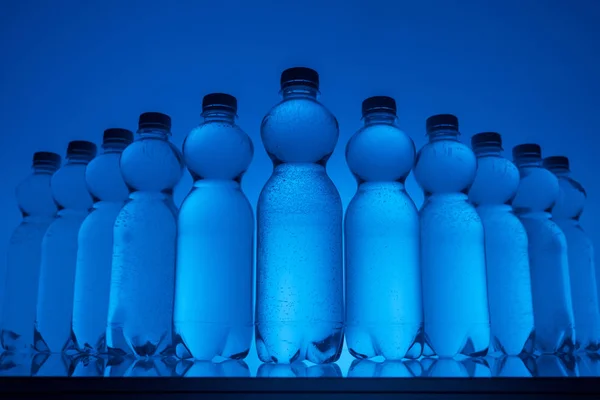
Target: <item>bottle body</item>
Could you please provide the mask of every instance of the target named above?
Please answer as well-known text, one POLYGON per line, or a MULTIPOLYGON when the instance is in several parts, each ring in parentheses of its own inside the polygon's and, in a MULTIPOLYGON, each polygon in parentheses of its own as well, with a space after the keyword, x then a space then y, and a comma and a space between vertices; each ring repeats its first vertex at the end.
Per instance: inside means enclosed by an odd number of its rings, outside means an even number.
POLYGON ((472 150, 458 140, 458 120, 454 115, 442 114, 429 117, 426 122, 429 141, 419 152, 414 170, 415 176, 427 196, 419 213, 420 225, 421 257, 425 343, 423 353, 427 356, 436 354, 443 359, 462 354, 468 356, 481 356, 487 353, 490 340, 490 328, 486 273, 484 233, 481 219, 466 195, 476 176, 477 160, 472 150))
POLYGON ((512 207, 505 205, 482 205, 476 208, 484 226, 487 277, 491 328, 491 350, 512 356, 533 352, 534 323, 529 262, 527 232, 518 218, 512 211, 512 207))
POLYGON ((73 308, 75 275, 78 243, 78 233, 82 223, 92 206, 93 200, 86 186, 85 177, 86 166, 95 155, 96 146, 88 142, 80 142, 71 149, 72 141, 67 154, 71 153, 68 163, 54 174, 51 183, 53 196, 60 209, 57 217, 48 228, 43 239, 34 338, 36 351, 47 353, 61 353, 74 348, 71 338, 71 324, 73 308), (82 155, 76 151, 85 151, 82 155))
POLYGON ((237 182, 226 180, 203 180, 195 182, 194 187, 181 205, 178 222, 176 289, 174 319, 177 357, 200 360, 210 360, 218 356, 235 359, 245 358, 249 351, 253 330, 253 313, 252 306, 253 290, 254 216, 252 208, 237 182))
POLYGON ((40 352, 59 353, 71 349, 71 323, 73 307, 75 275, 77 255, 78 231, 87 214, 85 211, 61 210, 46 232, 42 242, 42 258, 40 271, 35 330, 35 348, 40 352))
POLYGON ((35 321, 42 246, 43 237, 52 221, 52 217, 44 218, 29 218, 18 226, 11 236, 7 251, 7 269, 5 287, 5 302, 2 322, 1 345, 4 350, 15 352, 28 352, 32 350, 34 342, 33 335, 33 329, 35 321))
POLYGON ((473 356, 482 355, 487 352, 490 338, 490 330, 485 263, 484 236, 482 222, 473 206, 468 203, 466 195, 458 193, 452 194, 435 194, 428 196, 420 212, 421 242, 421 256, 424 320, 426 343, 434 353, 441 357, 452 357, 458 354, 473 356))
POLYGON ((419 219, 417 209, 400 182, 366 182, 359 185, 357 192, 347 208, 344 224, 345 232, 346 276, 346 325, 345 334, 349 350, 356 358, 367 358, 382 356, 390 360, 399 360, 405 358, 417 358, 421 355, 422 347, 420 335, 423 325, 420 270, 419 219))
POLYGON ((36 152, 33 157, 33 173, 17 186, 16 191, 17 202, 23 217, 22 221, 12 234, 7 249, 7 262, 6 279, 4 283, 4 302, 0 316, 0 346, 3 350, 20 354, 16 357, 32 352, 34 341, 33 336, 37 303, 42 241, 46 231, 56 216, 57 206, 54 200, 51 188, 51 178, 60 165, 61 159, 58 154, 46 152, 36 152))
POLYGON ((183 165, 180 153, 168 140, 171 119, 163 114, 149 113, 140 115, 140 138, 128 146, 121 155, 120 165, 123 178, 130 190, 129 199, 120 211, 115 220, 111 278, 106 339, 108 352, 116 356, 131 356, 141 358, 156 357, 169 354, 172 350, 172 320, 175 277, 176 245, 176 227, 177 211, 174 207, 171 192, 181 177, 183 165), (168 118, 168 125, 163 121, 168 118))
POLYGON ((520 218, 528 234, 530 266, 535 329, 536 335, 534 345, 535 351, 542 354, 563 353, 570 353, 573 349, 575 337, 571 297, 566 239, 563 232, 550 217, 549 213, 540 212, 521 214, 520 218))
POLYGON ((78 244, 72 324, 72 339, 76 348, 80 352, 91 354, 101 354, 106 352, 106 334, 113 246, 113 233, 115 221, 128 196, 129 191, 122 178, 119 166, 120 157, 123 150, 132 140, 133 134, 129 131, 117 128, 105 130, 103 143, 104 153, 93 160, 86 169, 86 179, 87 185, 95 201, 93 209, 83 222, 78 235, 78 244))
POLYGON ((597 288, 594 257, 594 248, 589 238, 576 220, 570 220, 556 219, 555 221, 565 235, 567 246, 571 297, 575 330, 575 349, 580 351, 595 352, 599 350, 600 330, 600 312, 598 306, 597 288))
POLYGON ((259 358, 264 362, 290 363, 306 359, 316 364, 337 361, 342 348, 343 321, 342 208, 339 193, 322 165, 310 163, 285 163, 277 166, 260 194, 257 210, 257 264, 256 341, 259 358))
POLYGON ((78 351, 93 354, 105 353, 106 349, 106 327, 107 321, 113 248, 113 234, 115 221, 123 205, 119 202, 102 202, 102 204, 95 204, 94 209, 84 220, 79 231, 78 238, 77 267, 75 277, 75 283, 72 326, 73 341, 78 351))

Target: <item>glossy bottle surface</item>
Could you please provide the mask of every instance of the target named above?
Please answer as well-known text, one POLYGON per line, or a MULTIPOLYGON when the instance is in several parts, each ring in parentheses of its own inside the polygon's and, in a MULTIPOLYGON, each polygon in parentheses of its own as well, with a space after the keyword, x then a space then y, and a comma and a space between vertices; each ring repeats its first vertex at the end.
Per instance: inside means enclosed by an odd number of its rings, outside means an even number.
POLYGON ((405 189, 404 184, 415 160, 415 147, 411 139, 396 126, 395 100, 385 97, 368 98, 363 104, 364 125, 349 141, 346 148, 346 160, 358 183, 357 191, 347 208, 345 218, 346 302, 346 324, 345 335, 350 353, 357 358, 368 358, 379 356, 392 360, 407 358, 418 358, 422 350, 421 336, 422 324, 422 313, 418 211, 405 189))
POLYGON ((326 172, 325 165, 335 146, 339 135, 338 123, 334 116, 316 100, 318 81, 314 79, 315 72, 293 70, 286 70, 282 75, 283 101, 274 107, 262 121, 261 136, 265 149, 273 161, 274 170, 261 192, 257 207, 257 265, 256 342, 259 358, 265 362, 288 363, 305 360, 318 364, 336 361, 341 353, 343 330, 342 204, 338 191, 326 172))
POLYGON ((567 245, 573 313, 576 335, 575 348, 581 351, 596 352, 600 345, 600 314, 598 304, 598 297, 594 253, 594 246, 580 224, 579 219, 583 211, 586 199, 586 193, 582 185, 572 178, 568 159, 564 157, 549 157, 544 160, 544 166, 558 177, 559 189, 559 194, 556 202, 552 209, 553 219, 565 234, 567 245))
POLYGON ((486 262, 491 330, 491 352, 509 355, 518 355, 523 352, 532 353, 533 347, 534 323, 529 262, 527 232, 518 218, 513 212, 510 202, 516 193, 519 183, 519 171, 513 163, 501 155, 502 144, 500 135, 495 133, 481 133, 472 137, 472 146, 477 157, 477 171, 474 182, 469 191, 470 201, 475 205, 483 224, 485 237, 486 262))
POLYGON ((85 183, 85 173, 86 167, 96 154, 96 147, 93 143, 82 141, 69 142, 66 164, 53 175, 51 183, 53 197, 59 208, 57 217, 48 228, 42 242, 42 254, 36 312, 35 337, 35 348, 40 352, 55 353, 70 350, 73 344, 71 340, 71 323, 73 307, 75 274, 77 253, 77 238, 80 227, 92 206, 93 201, 85 183))
POLYGON ((129 199, 117 216, 114 227, 114 242, 108 316, 107 339, 107 351, 115 355, 130 355, 143 358, 169 354, 172 350, 172 320, 175 277, 176 245, 176 213, 172 199, 172 190, 181 178, 183 171, 182 155, 168 139, 170 135, 170 118, 164 114, 146 113, 140 116, 139 137, 122 152, 120 164, 121 173, 130 191, 129 199))
POLYGON ((571 296, 566 238, 559 226, 552 220, 549 212, 558 197, 559 187, 557 178, 541 165, 541 149, 535 144, 518 145, 513 150, 513 159, 520 171, 521 178, 516 195, 512 202, 513 208, 523 224, 528 234, 530 268, 535 330, 534 348, 537 353, 547 354, 558 353, 570 353, 574 348, 574 325, 571 296))
POLYGON ((253 157, 253 144, 249 137, 234 121, 238 103, 232 96, 221 94, 206 95, 203 102, 204 121, 186 137, 183 147, 184 160, 194 179, 194 186, 183 202, 178 215, 177 260, 174 323, 176 334, 176 353, 179 358, 209 361, 216 357, 242 359, 248 354, 251 343, 253 330, 253 277, 254 215, 251 205, 241 189, 240 182, 253 157))
POLYGON ((86 169, 86 180, 88 188, 94 200, 94 205, 90 213, 83 222, 79 231, 72 324, 72 339, 78 351, 93 354, 106 352, 106 331, 112 263, 114 225, 117 216, 128 197, 129 191, 122 177, 119 166, 120 157, 123 150, 133 139, 133 134, 127 130, 114 128, 104 131, 103 153, 90 162, 86 169))
POLYGON ((26 353, 32 350, 34 342, 33 337, 38 291, 38 286, 41 256, 41 248, 43 237, 48 227, 55 217, 57 212, 57 207, 52 196, 51 185, 51 178, 55 171, 60 167, 61 159, 58 154, 46 152, 39 152, 34 155, 33 162, 33 173, 17 186, 16 191, 17 202, 24 219, 14 231, 9 242, 7 252, 7 271, 3 289, 5 298, 3 309, 0 315, 0 327, 1 331, 0 344, 3 350, 19 353, 26 353))
POLYGON ((483 226, 480 218, 474 207, 469 203, 466 193, 476 175, 476 158, 472 151, 458 140, 458 122, 456 117, 448 115, 431 116, 427 122, 429 141, 418 153, 414 174, 426 195, 426 199, 420 211, 421 253, 425 343, 424 355, 436 354, 441 357, 453 357, 458 354, 473 356, 485 354, 489 348, 490 332, 486 275, 483 226))

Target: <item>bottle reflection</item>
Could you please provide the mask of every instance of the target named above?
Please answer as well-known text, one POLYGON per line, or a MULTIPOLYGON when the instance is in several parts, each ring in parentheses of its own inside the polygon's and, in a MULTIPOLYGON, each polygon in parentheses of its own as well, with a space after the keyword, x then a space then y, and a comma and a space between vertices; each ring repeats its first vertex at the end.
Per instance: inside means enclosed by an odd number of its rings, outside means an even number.
POLYGON ((17 377, 30 376, 32 373, 32 364, 33 358, 32 354, 22 353, 5 352, 0 355, 0 377, 17 377))
POLYGON ((530 370, 531 364, 535 361, 530 358, 522 358, 518 356, 508 356, 502 355, 497 357, 489 357, 488 360, 491 370, 491 375, 494 377, 532 377, 532 374, 530 370))
POLYGON ((596 353, 581 353, 576 355, 576 361, 578 372, 578 377, 596 377, 600 376, 600 355, 596 353))
POLYGON ((31 370, 31 375, 39 377, 69 377, 73 373, 75 360, 71 357, 65 354, 57 353, 37 353, 33 358, 31 370))
POLYGON ((192 377, 196 378, 207 377, 236 377, 243 378, 250 377, 250 372, 246 363, 241 360, 227 360, 222 362, 202 361, 180 360, 176 366, 175 374, 179 377, 184 377, 188 378, 192 377))
POLYGON ((82 355, 76 358, 73 363, 73 371, 71 376, 76 377, 102 377, 104 376, 107 363, 106 357, 90 356, 86 354, 82 354, 82 355))
POLYGON ((405 378, 420 377, 423 370, 419 362, 415 360, 400 361, 392 360, 388 360, 381 362, 366 359, 364 360, 354 360, 351 365, 348 371, 348 378, 405 378))
POLYGON ((551 355, 541 355, 536 358, 533 367, 532 375, 535 377, 574 377, 578 376, 578 370, 575 358, 571 355, 566 354, 561 356, 551 355))
POLYGON ((295 377, 302 378, 327 378, 336 377, 341 378, 342 374, 338 365, 334 363, 318 365, 308 365, 302 362, 297 362, 290 364, 281 364, 265 363, 260 365, 257 373, 257 377, 268 378, 291 378, 295 377))
POLYGON ((138 360, 130 358, 114 358, 110 359, 104 375, 106 377, 169 377, 176 376, 175 371, 176 361, 170 357, 160 359, 142 359, 138 360))
POLYGON ((490 368, 487 362, 484 358, 466 358, 462 359, 448 358, 426 358, 421 360, 421 365, 423 368, 423 377, 441 378, 485 378, 491 376, 490 368))

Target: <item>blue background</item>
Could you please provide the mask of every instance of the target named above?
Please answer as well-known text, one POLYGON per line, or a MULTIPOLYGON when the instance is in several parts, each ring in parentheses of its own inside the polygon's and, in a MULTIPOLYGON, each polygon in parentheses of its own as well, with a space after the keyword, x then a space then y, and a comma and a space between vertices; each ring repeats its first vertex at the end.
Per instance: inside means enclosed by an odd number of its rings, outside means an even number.
MULTIPOLYGON (((180 146, 186 134, 200 121, 201 96, 216 91, 232 93, 239 99, 239 123, 255 141, 255 157, 242 185, 253 204, 273 168, 260 141, 259 127, 263 115, 278 101, 279 75, 284 68, 299 65, 311 66, 321 74, 321 100, 337 116, 340 126, 340 140, 327 168, 346 206, 355 191, 355 182, 344 161, 344 146, 360 125, 360 103, 367 96, 383 94, 397 98, 400 124, 420 148, 425 142, 424 119, 435 113, 454 113, 460 118, 463 141, 468 143, 472 134, 491 129, 503 133, 507 156, 514 144, 535 141, 542 143, 544 155, 564 154, 571 157, 574 173, 588 191, 588 205, 581 222, 597 244, 600 238, 600 182, 595 175, 600 165, 597 152, 600 99, 600 2, 589 0, 512 0, 485 2, 472 0, 436 1, 317 0, 137 1, 0 0, 0 141, 0 221, 0 254, 5 254, 7 240, 21 218, 14 198, 14 187, 29 171, 32 152, 46 149, 64 155, 68 140, 87 139, 100 144, 102 132, 107 127, 136 128, 138 114, 144 111, 162 111, 173 117, 173 143, 180 146)), ((174 196, 178 205, 192 185, 187 171, 174 196)), ((411 175, 407 188, 419 207, 423 197, 411 175)), ((253 348, 248 363, 254 372, 257 364, 253 348)), ((346 352, 341 361, 344 373, 350 357, 346 352)), ((4 274, 5 256, 1 257, 0 273, 4 274)))

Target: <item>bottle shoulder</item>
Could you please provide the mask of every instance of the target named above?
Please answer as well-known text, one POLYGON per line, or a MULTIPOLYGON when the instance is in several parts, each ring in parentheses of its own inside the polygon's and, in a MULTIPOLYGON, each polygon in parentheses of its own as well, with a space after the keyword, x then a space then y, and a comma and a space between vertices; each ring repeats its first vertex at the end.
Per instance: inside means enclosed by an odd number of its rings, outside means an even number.
POLYGON ((516 193, 519 185, 520 177, 518 168, 510 161, 504 157, 494 156, 477 158, 477 169, 473 183, 469 189, 469 198, 471 202, 477 205, 490 204, 506 204, 512 200, 516 193))
POLYGON ((308 98, 293 98, 284 100, 272 108, 264 117, 261 124, 261 136, 264 147, 271 159, 275 162, 281 162, 314 163, 327 160, 334 150, 339 137, 339 124, 334 115, 318 101, 308 98))
POLYGON ((346 161, 349 168, 359 181, 404 181, 410 172, 414 164, 416 155, 415 146, 412 139, 395 125, 391 124, 372 124, 361 128, 351 137, 346 146, 345 153, 346 161))

